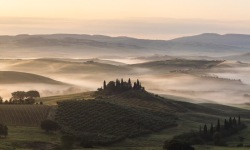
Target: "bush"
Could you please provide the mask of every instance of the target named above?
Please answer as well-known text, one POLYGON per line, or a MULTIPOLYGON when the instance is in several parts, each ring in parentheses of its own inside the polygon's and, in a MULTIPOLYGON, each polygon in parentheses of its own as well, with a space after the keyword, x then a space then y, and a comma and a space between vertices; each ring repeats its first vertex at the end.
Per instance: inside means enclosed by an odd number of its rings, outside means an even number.
POLYGON ((213 137, 214 145, 219 146, 226 146, 226 143, 222 140, 222 136, 221 133, 217 132, 213 135, 213 137))
POLYGON ((171 141, 166 141, 164 144, 163 149, 166 150, 195 150, 195 148, 193 147, 188 143, 184 141, 178 140, 169 140, 171 141))
POLYGON ((50 120, 45 120, 41 122, 41 128, 47 132, 54 131, 58 130, 59 128, 59 126, 57 122, 50 120))

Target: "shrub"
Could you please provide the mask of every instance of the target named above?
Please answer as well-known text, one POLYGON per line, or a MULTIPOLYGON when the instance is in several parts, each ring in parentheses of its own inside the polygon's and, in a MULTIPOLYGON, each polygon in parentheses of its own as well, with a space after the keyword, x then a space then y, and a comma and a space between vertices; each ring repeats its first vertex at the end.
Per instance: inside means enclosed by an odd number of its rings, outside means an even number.
POLYGON ((188 143, 184 141, 178 140, 169 140, 171 141, 166 141, 164 144, 163 149, 168 150, 195 150, 195 148, 193 147, 188 143))
POLYGON ((57 122, 50 120, 45 120, 41 122, 41 128, 47 132, 54 131, 58 130, 59 128, 59 126, 57 122))

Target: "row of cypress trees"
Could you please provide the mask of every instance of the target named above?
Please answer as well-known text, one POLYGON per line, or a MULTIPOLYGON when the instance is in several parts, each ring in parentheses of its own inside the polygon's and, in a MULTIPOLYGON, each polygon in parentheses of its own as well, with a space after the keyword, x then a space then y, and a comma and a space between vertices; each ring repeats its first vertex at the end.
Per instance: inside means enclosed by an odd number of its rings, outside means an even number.
POLYGON ((117 79, 114 81, 110 81, 107 85, 107 83, 104 79, 103 86, 104 87, 99 88, 98 91, 107 91, 118 92, 122 92, 130 90, 146 90, 144 89, 146 88, 142 87, 141 83, 138 78, 137 81, 132 85, 131 79, 129 78, 127 82, 122 79, 121 80, 117 79))

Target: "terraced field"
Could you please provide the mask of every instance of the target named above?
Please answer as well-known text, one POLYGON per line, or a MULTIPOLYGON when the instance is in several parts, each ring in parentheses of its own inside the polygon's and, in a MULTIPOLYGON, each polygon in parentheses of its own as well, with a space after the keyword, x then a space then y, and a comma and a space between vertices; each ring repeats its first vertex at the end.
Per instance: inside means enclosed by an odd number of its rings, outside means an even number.
POLYGON ((2 104, 4 105, 0 105, 0 122, 4 123, 4 124, 12 126, 39 126, 41 121, 47 118, 48 115, 51 108, 50 106, 42 105, 8 105, 2 104))

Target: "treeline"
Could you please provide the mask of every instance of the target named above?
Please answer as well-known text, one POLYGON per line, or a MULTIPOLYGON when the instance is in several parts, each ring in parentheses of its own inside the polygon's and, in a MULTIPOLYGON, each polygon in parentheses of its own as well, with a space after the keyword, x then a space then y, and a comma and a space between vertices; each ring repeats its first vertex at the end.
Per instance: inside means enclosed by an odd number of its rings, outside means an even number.
MULTIPOLYGON (((200 145, 207 144, 219 146, 225 146, 227 145, 225 139, 227 137, 237 133, 247 127, 244 123, 241 122, 241 117, 239 116, 236 120, 235 116, 234 118, 230 117, 229 119, 225 119, 223 124, 218 118, 218 120, 215 126, 212 122, 210 125, 205 124, 205 125, 199 127, 198 131, 191 131, 187 133, 182 134, 174 137, 171 141, 166 141, 164 145, 164 147, 167 147, 169 144, 170 143, 174 141, 181 141, 184 143, 188 143, 191 145, 200 145)), ((243 145, 241 142, 243 141, 238 141, 240 142, 237 146, 243 145)))
POLYGON ((101 92, 108 93, 108 94, 112 93, 116 93, 132 90, 143 90, 144 92, 145 88, 141 85, 141 83, 137 78, 137 81, 133 83, 133 86, 131 81, 130 77, 127 82, 122 79, 121 80, 117 79, 115 80, 117 81, 110 81, 107 85, 106 81, 103 82, 103 86, 100 88, 98 88, 98 91, 101 92))
MULTIPOLYGON (((0 104, 35 104, 35 98, 36 98, 40 97, 40 93, 39 92, 35 90, 30 90, 32 91, 26 91, 28 92, 22 91, 18 91, 11 93, 12 97, 8 100, 5 100, 5 102, 1 96, 0 98, 0 104)), ((42 102, 39 103, 42 104, 42 102)))

